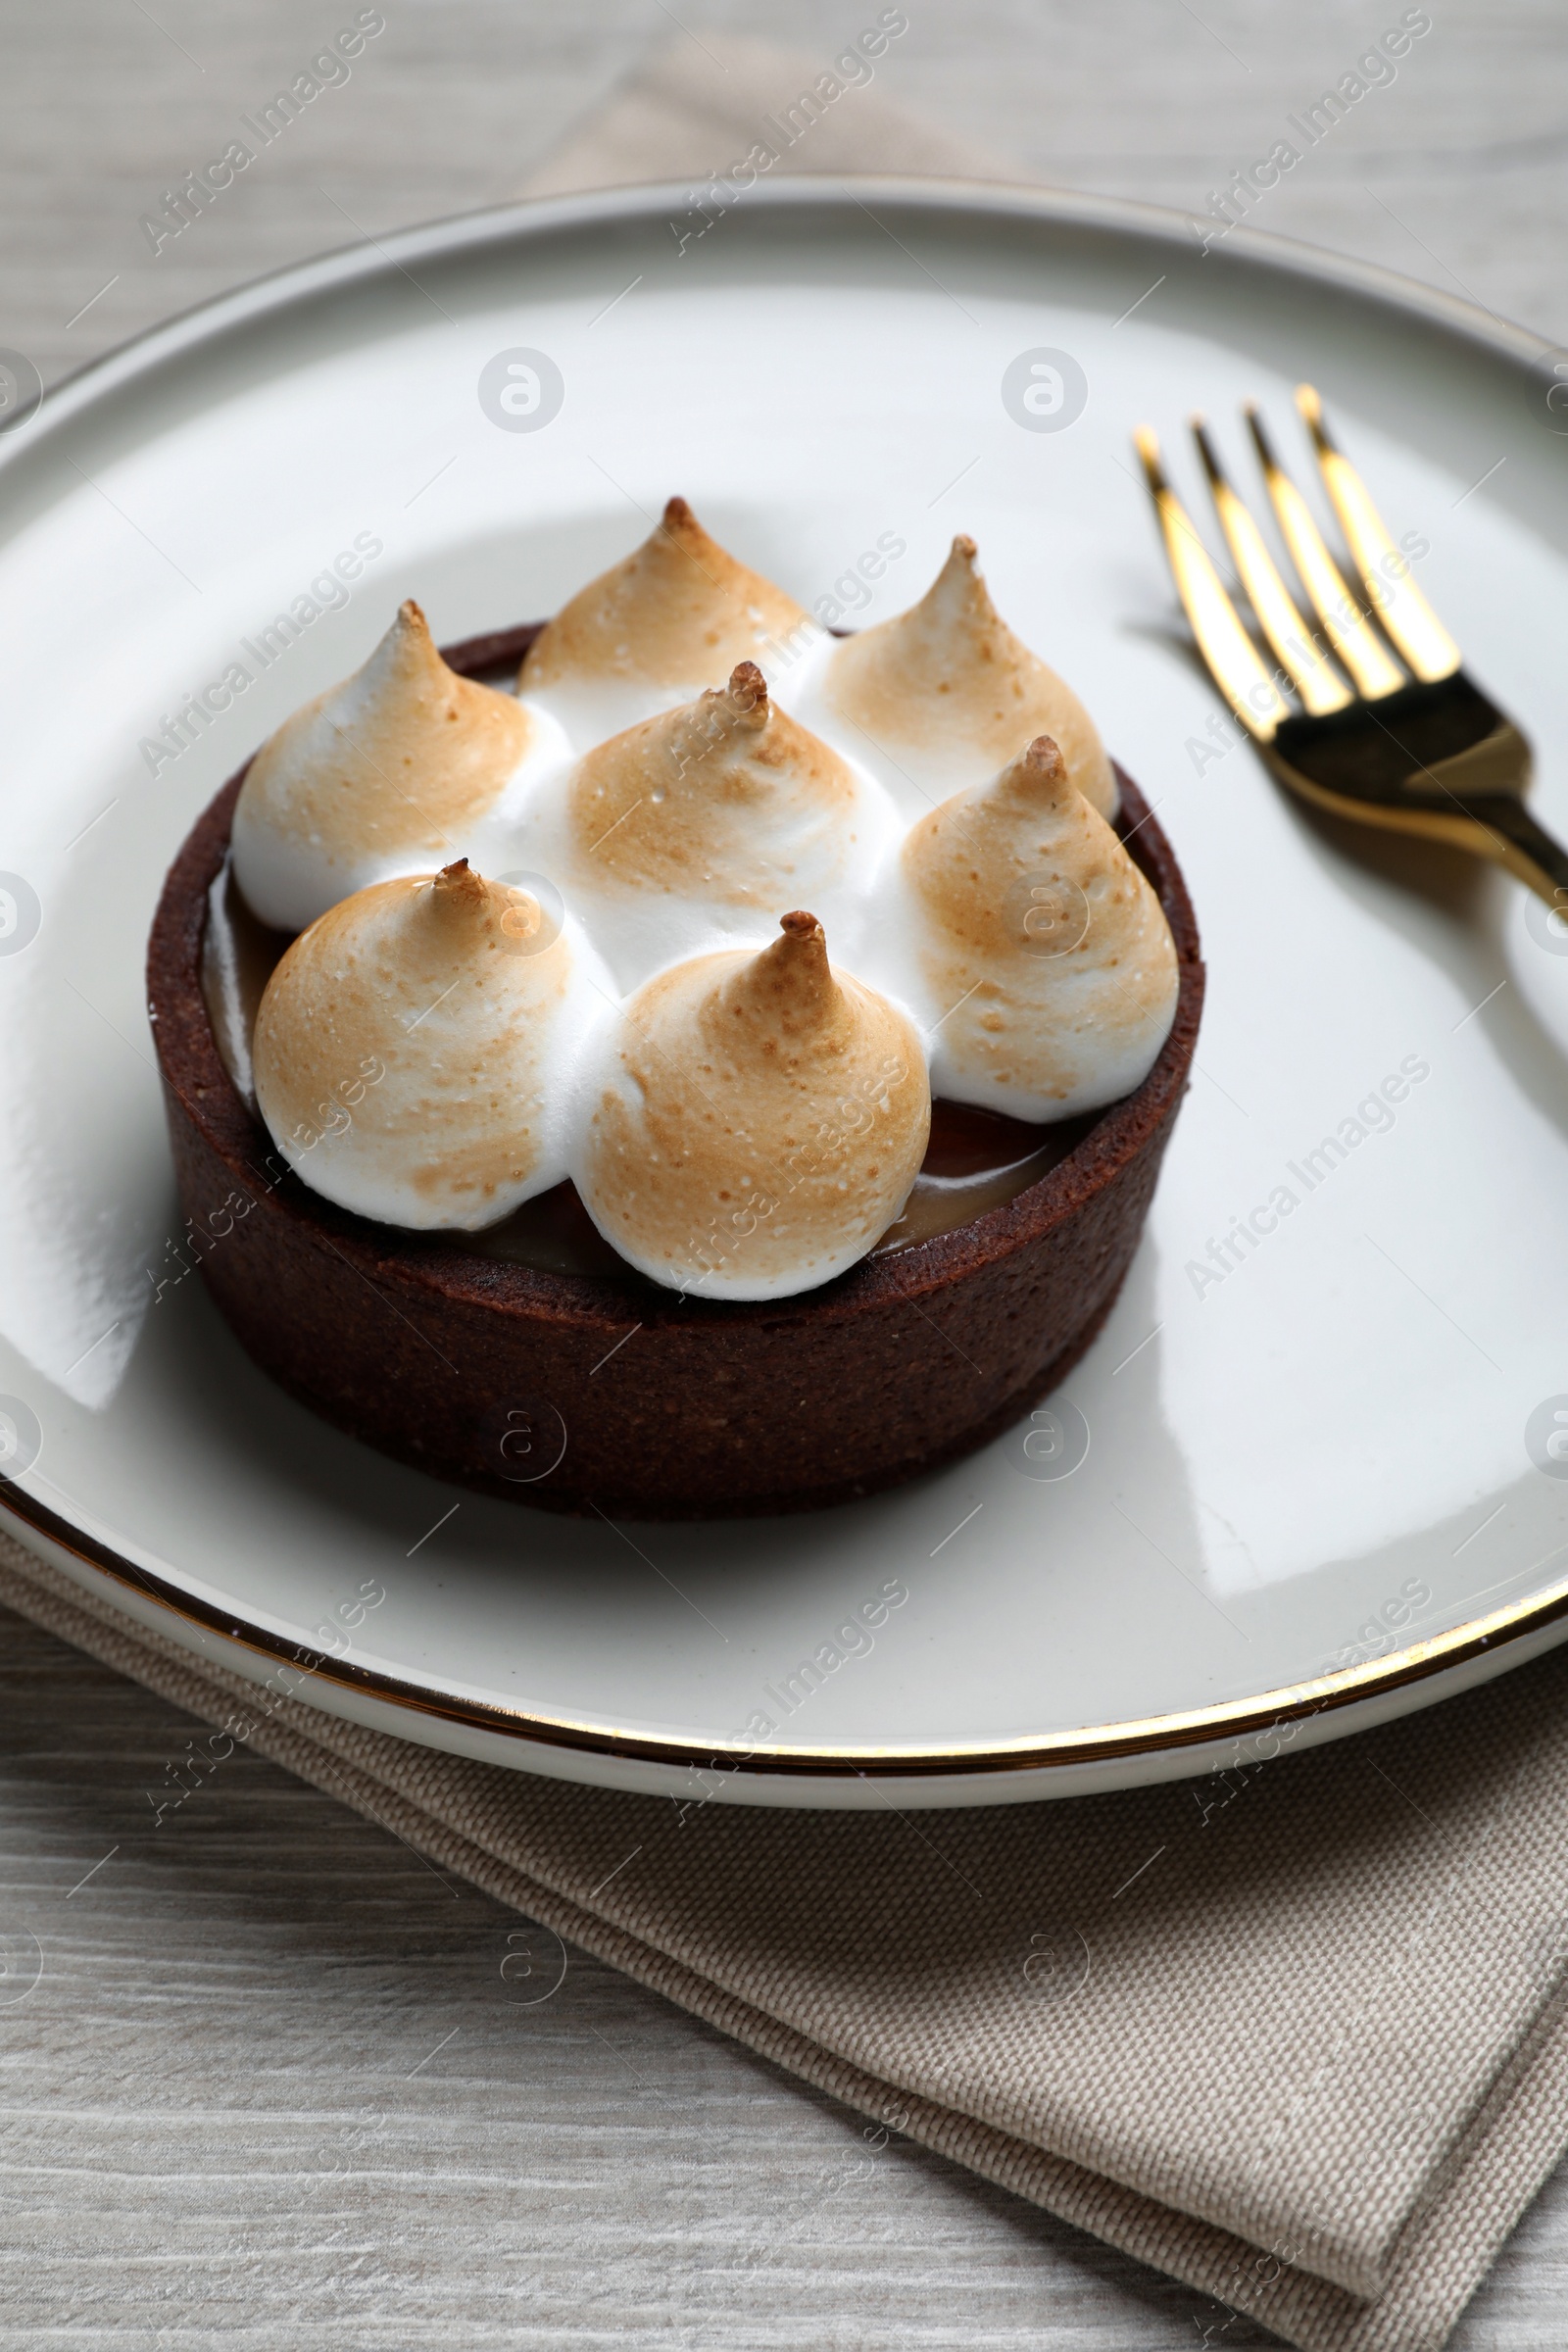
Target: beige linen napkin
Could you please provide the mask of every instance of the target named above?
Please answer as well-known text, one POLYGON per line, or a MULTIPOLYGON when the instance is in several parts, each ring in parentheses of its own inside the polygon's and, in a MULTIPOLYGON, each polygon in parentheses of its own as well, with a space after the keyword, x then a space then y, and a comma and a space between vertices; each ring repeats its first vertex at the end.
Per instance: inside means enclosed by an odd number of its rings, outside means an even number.
MULTIPOLYGON (((249 1743, 487 1889, 867 2115, 870 2135, 906 2133, 1212 2296, 1211 2338, 1244 2311, 1309 2352, 1423 2352, 1439 2344, 1568 2138, 1568 2015, 1559 1993, 1568 1945, 1568 1655, 1558 1654, 1400 1726, 1191 1784, 1052 1805, 905 1815, 893 1795, 867 1814, 786 1813, 611 1794, 483 1766, 345 1724, 293 1696, 258 1720, 249 1743)), ((851 68, 709 36, 675 42, 535 176, 530 192, 713 172, 771 135, 780 170, 992 172, 997 167, 896 111, 851 68), (816 111, 790 108, 827 73, 840 86, 816 111)), ((254 1687, 138 1624, 0 1536, 0 1600, 213 1725, 258 1715, 254 1687)))
POLYGON ((878 18, 904 13, 866 8, 870 44, 853 40, 815 54, 711 34, 675 36, 583 123, 576 125, 517 191, 521 196, 568 193, 590 188, 691 178, 696 184, 745 159, 760 144, 777 158, 764 172, 824 174, 851 172, 1018 179, 1020 172, 887 101, 881 89, 897 75, 901 35, 883 30, 878 18))
POLYGON ((919 2140, 1212 2296, 1212 2334, 1241 2310, 1310 2352, 1423 2352, 1439 2344, 1568 2138, 1568 2011, 1559 1995, 1568 1943, 1568 1655, 1558 1651, 1486 1689, 1362 1738, 1190 1783, 1069 1802, 933 1814, 779 1812, 686 1801, 598 1791, 474 1763, 344 1723, 292 1696, 258 1707, 256 1688, 140 1626, 0 1536, 0 1600, 213 1725, 256 1719, 249 1743, 491 1892, 864 2113, 872 2131, 919 2140))

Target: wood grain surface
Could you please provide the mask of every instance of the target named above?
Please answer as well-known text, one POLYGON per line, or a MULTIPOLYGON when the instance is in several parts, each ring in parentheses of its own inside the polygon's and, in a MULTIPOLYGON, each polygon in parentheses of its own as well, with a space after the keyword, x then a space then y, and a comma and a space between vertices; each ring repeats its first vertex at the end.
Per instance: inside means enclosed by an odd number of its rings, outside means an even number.
MULTIPOLYGON (((858 2121, 606 1969, 570 1952, 268 1762, 237 1753, 156 1833, 147 1803, 192 1728, 163 1703, 0 1611, 0 2348, 53 2342, 145 2352, 523 2347, 1046 2347, 1052 2352, 1266 2343, 1260 2331, 905 2142, 868 2148, 858 2121), (44 1974, 25 1984, 29 1935, 48 1950, 44 1974)), ((595 0, 574 11, 528 0, 384 0, 385 30, 222 200, 154 256, 137 220, 358 12, 305 0, 68 0, 50 10, 0 0, 0 343, 29 355, 48 383, 126 335, 262 270, 405 223, 507 198, 530 183, 646 61, 733 32, 826 57, 876 9, 697 0, 595 0)), ((883 63, 876 95, 1007 174, 1196 209, 1400 15, 1402 3, 1186 0, 979 0, 939 9, 909 0, 910 28, 883 63)), ((1259 224, 1388 264, 1568 342, 1561 224, 1568 186, 1568 21, 1553 0, 1432 0, 1433 31, 1272 197, 1259 224)), ((1558 2178, 1529 2215, 1453 2339, 1462 2352, 1535 2352, 1568 2338, 1568 2180, 1558 2178)))

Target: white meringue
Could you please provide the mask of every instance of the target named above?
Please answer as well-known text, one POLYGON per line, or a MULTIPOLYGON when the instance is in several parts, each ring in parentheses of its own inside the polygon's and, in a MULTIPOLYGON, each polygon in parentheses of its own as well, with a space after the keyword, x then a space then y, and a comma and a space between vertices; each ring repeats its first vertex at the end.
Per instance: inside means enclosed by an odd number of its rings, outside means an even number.
POLYGON ((516 700, 455 675, 411 602, 361 672, 290 717, 253 761, 235 812, 233 872, 247 906, 267 924, 306 928, 271 976, 254 1027, 254 1090, 287 1160, 322 1198, 391 1226, 480 1231, 570 1174, 600 1234, 634 1267, 664 1286, 714 1299, 783 1298, 828 1282, 866 1255, 902 1215, 926 1151, 932 1092, 1030 1121, 1050 1122, 1119 1100, 1147 1076, 1175 1018, 1178 960, 1157 898, 1109 826, 1115 780, 1093 723, 1067 688, 998 618, 964 537, 918 607, 855 638, 833 642, 781 591, 734 562, 674 499, 651 540, 563 608, 529 650, 516 700))
POLYGON ((749 660, 770 675, 795 661, 804 647, 821 638, 819 626, 792 598, 731 556, 699 523, 684 498, 668 500, 661 523, 639 548, 578 593, 548 622, 524 658, 517 688, 528 704, 547 710, 560 720, 576 750, 583 750, 660 710, 692 699, 749 660))
POLYGON ((798 912, 781 917, 781 936, 760 954, 728 952, 693 959, 659 974, 637 993, 604 1042, 575 1180, 591 1217, 610 1244, 654 1281, 709 1298, 781 1298, 825 1283, 860 1259, 901 1213, 924 1155, 930 1123, 930 1095, 918 1037, 906 1014, 848 973, 830 969, 823 930, 812 914, 798 912))
POLYGON ((1180 979, 1175 947, 1156 895, 1109 826, 1072 785, 1055 742, 1043 735, 987 785, 955 796, 909 830, 901 859, 918 985, 931 1019, 927 1039, 934 1093, 1038 1122, 1098 1108, 1127 1095, 1147 1076, 1171 1029, 1180 979))
POLYGON ((555 793, 542 795, 517 844, 543 871, 560 873, 570 900, 593 929, 623 987, 633 986, 666 962, 741 938, 755 944, 766 937, 778 906, 804 899, 820 907, 846 949, 853 947, 866 918, 877 871, 896 850, 900 829, 892 805, 874 782, 772 703, 760 668, 743 661, 724 687, 637 725, 587 753, 555 793))
POLYGON ((368 884, 491 847, 482 830, 522 772, 565 749, 557 728, 514 698, 455 674, 438 653, 419 606, 410 599, 362 669, 293 712, 254 758, 235 808, 233 868, 244 899, 264 923, 295 931, 368 884))
POLYGON ((975 542, 960 534, 931 589, 913 609, 841 642, 828 658, 815 689, 824 711, 849 724, 856 747, 909 817, 930 807, 930 800, 988 778, 1044 733, 1058 743, 1072 783, 1102 815, 1113 816, 1119 800, 1114 774, 1094 722, 1071 689, 1019 640, 998 614, 977 566, 975 542))
POLYGON ((268 985, 258 1013, 253 1048, 256 1094, 263 1116, 282 1154, 318 1194, 366 1217, 410 1228, 481 1230, 564 1177, 569 1153, 573 1065, 607 997, 598 958, 568 926, 541 920, 541 903, 525 892, 484 880, 460 859, 437 874, 401 877, 369 887, 339 903, 291 944, 268 985))

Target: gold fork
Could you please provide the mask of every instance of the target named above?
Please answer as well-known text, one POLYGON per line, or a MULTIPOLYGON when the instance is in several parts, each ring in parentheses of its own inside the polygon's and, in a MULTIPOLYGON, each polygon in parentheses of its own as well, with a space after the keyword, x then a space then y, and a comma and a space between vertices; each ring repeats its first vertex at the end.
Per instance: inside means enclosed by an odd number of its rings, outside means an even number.
POLYGON ((1277 523, 1320 628, 1310 630, 1248 510, 1219 464, 1202 418, 1193 418, 1195 437, 1224 535, 1255 621, 1279 667, 1267 668, 1165 473, 1154 433, 1142 426, 1135 436, 1179 595, 1208 669, 1278 780, 1311 803, 1353 821, 1438 840, 1501 863, 1556 908, 1568 907, 1568 854, 1523 805, 1532 770, 1530 743, 1464 672, 1459 649, 1412 581, 1408 558, 1395 546, 1356 471, 1329 436, 1317 391, 1302 384, 1295 398, 1312 438, 1324 485, 1347 541, 1361 593, 1352 593, 1299 492, 1279 465, 1256 408, 1246 411, 1277 523))

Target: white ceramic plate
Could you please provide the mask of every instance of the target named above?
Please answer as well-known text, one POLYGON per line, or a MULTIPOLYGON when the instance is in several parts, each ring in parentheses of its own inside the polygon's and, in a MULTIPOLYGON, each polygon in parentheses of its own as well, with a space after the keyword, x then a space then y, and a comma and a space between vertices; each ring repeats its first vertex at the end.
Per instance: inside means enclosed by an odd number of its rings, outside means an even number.
POLYGON ((815 1806, 1037 1797, 1209 1769, 1424 1704, 1568 1633, 1568 1485, 1546 1444, 1568 1384, 1568 948, 1515 884, 1430 857, 1405 881, 1393 852, 1335 834, 1287 806, 1186 650, 1129 431, 1141 419, 1174 442, 1200 407, 1246 478, 1237 405, 1263 399, 1304 478, 1290 388, 1307 374, 1478 677, 1534 737, 1538 808, 1568 835, 1568 722, 1558 684, 1568 595, 1568 450, 1529 364, 1538 346, 1460 305, 1241 231, 1205 256, 1172 218, 1057 198, 858 182, 761 187, 683 250, 660 192, 522 207, 296 269, 162 329, 77 377, 0 442, 0 1388, 25 1440, 5 1496, 26 1539, 83 1582, 258 1679, 298 1651, 316 1702, 417 1739, 538 1771, 643 1788, 815 1806), (736 553, 858 622, 921 593, 957 528, 977 538, 1003 611, 1083 692, 1120 759, 1156 801, 1199 907, 1211 982, 1195 1081, 1145 1241, 1103 1338, 1070 1379, 1088 1456, 1069 1477, 1027 1476, 1020 1433, 931 1481, 810 1519, 615 1530, 468 1495, 405 1471, 334 1433, 274 1392, 178 1268, 182 1230, 142 999, 143 943, 164 870, 200 808, 281 716, 358 662, 412 592, 446 641, 546 612, 631 544, 678 488, 736 553), (543 352, 561 373, 560 414, 531 431, 493 422, 480 378, 498 355, 543 352), (235 662, 259 674, 176 758, 140 747, 235 662), (1285 1186, 1297 1204, 1220 1279, 1207 1248, 1285 1186), (1064 426, 1040 353, 1068 354, 1088 402, 1064 426), (298 638, 263 671, 246 645, 281 611, 302 618, 298 638), (379 547, 343 602, 325 568, 356 542, 379 547), (860 595, 860 556, 891 532, 908 550, 860 595), (1043 382, 1035 422, 1004 385, 1043 382))

